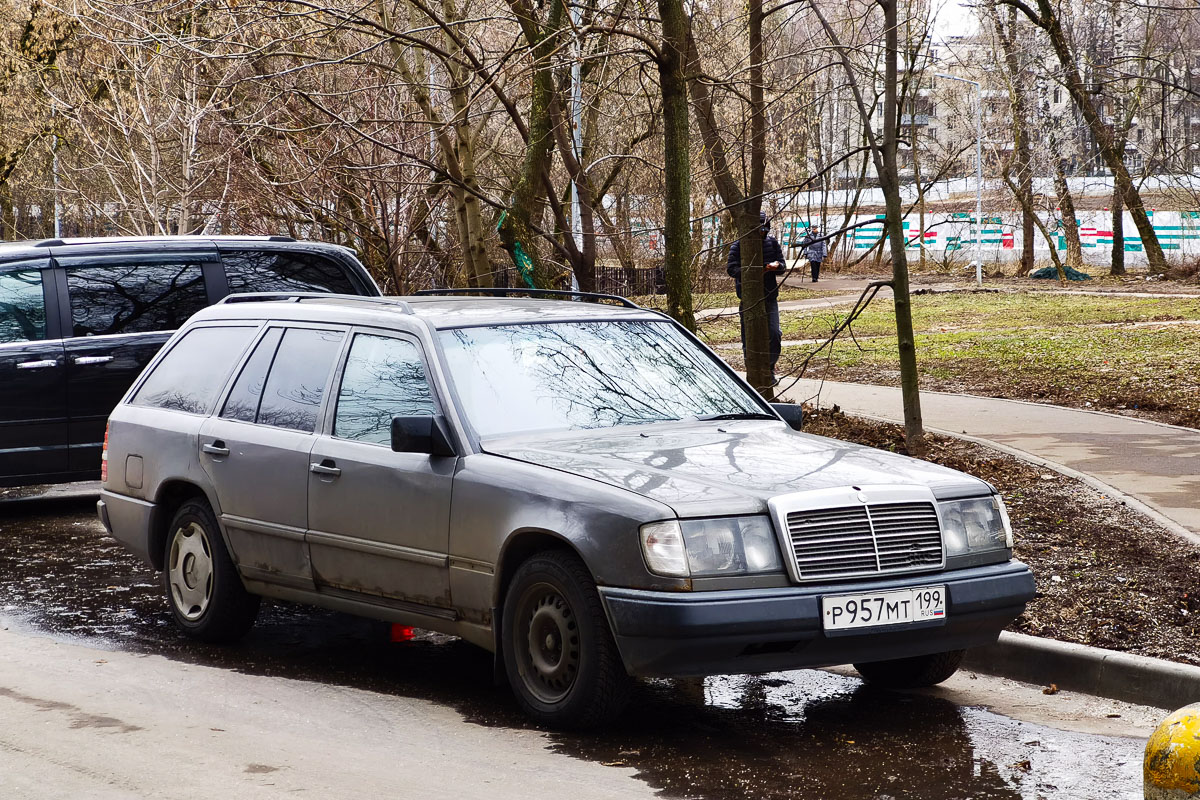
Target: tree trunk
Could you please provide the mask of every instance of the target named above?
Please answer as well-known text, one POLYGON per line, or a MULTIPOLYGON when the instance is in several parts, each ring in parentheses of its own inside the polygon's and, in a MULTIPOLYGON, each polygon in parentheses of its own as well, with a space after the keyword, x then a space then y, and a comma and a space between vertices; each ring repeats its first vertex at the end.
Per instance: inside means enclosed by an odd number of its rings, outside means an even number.
POLYGON ((1124 241, 1122 195, 1120 189, 1115 189, 1112 204, 1112 246, 1110 275, 1122 275, 1126 274, 1124 255, 1125 250, 1124 241))
POLYGON ((688 82, 697 124, 714 183, 724 203, 730 210, 740 249, 742 276, 742 327, 745 345, 747 380, 768 399, 773 397, 773 377, 770 361, 770 340, 764 290, 761 223, 759 219, 763 173, 765 166, 765 122, 762 80, 762 0, 750 0, 749 12, 751 139, 750 193, 743 192, 734 178, 721 135, 708 86, 702 78, 703 72, 690 24, 688 28, 688 82))
POLYGON ((1034 219, 1035 215, 1030 137, 1028 129, 1027 101, 1025 91, 1027 71, 1022 69, 1018 57, 1016 37, 1017 33, 1016 9, 1010 7, 1007 23, 1003 22, 994 3, 991 7, 993 21, 1004 58, 1006 82, 1008 86, 1013 137, 1014 141, 1013 164, 1017 174, 1014 193, 1022 210, 1022 244, 1021 257, 1017 275, 1026 276, 1034 268, 1034 219))
POLYGON ((558 277, 541 256, 538 227, 544 213, 546 177, 549 171, 551 151, 554 145, 551 116, 555 92, 552 58, 556 50, 564 17, 563 0, 551 0, 546 26, 542 28, 526 0, 507 0, 524 33, 532 62, 531 95, 528 127, 529 135, 524 159, 507 211, 499 223, 499 233, 502 244, 510 256, 523 282, 533 288, 552 288, 558 277))
POLYGON ((885 18, 885 63, 882 152, 879 178, 885 199, 887 229, 891 245, 894 302, 904 415, 906 448, 911 455, 921 455, 925 449, 925 438, 920 403, 908 273, 902 222, 903 212, 900 193, 897 148, 898 104, 897 100, 898 66, 897 0, 881 0, 885 18))
POLYGON ((685 71, 689 21, 684 12, 682 0, 658 0, 663 42, 658 68, 661 84, 665 174, 664 221, 665 254, 663 266, 667 293, 667 308, 669 315, 693 332, 696 328, 692 294, 690 210, 691 187, 689 117, 685 71))
POLYGON ((1067 266, 1077 269, 1081 268, 1083 264, 1081 245, 1075 207, 1061 160, 1056 160, 1055 187, 1059 208, 1062 215, 1064 235, 1067 244, 1066 257, 1067 266))
POLYGON ((1166 270, 1165 256, 1138 192, 1123 161, 1123 141, 1116 140, 1098 112, 1082 79, 1066 33, 1060 23, 1051 0, 1036 0, 1038 11, 1034 12, 1023 0, 999 0, 1005 4, 1016 7, 1047 33, 1062 69, 1062 77, 1068 90, 1088 125, 1103 160, 1114 176, 1115 188, 1121 195, 1122 202, 1128 209, 1138 230, 1151 270, 1166 270))

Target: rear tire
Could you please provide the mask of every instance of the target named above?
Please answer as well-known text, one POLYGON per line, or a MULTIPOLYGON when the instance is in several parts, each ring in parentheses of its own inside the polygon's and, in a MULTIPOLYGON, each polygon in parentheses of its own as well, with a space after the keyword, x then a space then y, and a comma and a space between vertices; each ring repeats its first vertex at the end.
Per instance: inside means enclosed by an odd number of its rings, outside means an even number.
POLYGON ((853 665, 867 683, 884 688, 901 689, 929 687, 945 681, 957 671, 965 655, 965 650, 952 650, 954 651, 884 661, 859 663, 853 665))
POLYGON ((186 635, 202 641, 216 643, 237 641, 252 627, 258 614, 261 598, 246 591, 225 546, 215 516, 206 501, 192 498, 181 505, 173 518, 165 544, 163 582, 173 620, 186 635))
POLYGON ((573 554, 563 551, 550 551, 534 555, 517 569, 503 605, 502 646, 508 680, 524 712, 541 724, 561 729, 582 729, 600 726, 618 717, 628 703, 632 683, 621 662, 595 584, 585 565, 573 554))

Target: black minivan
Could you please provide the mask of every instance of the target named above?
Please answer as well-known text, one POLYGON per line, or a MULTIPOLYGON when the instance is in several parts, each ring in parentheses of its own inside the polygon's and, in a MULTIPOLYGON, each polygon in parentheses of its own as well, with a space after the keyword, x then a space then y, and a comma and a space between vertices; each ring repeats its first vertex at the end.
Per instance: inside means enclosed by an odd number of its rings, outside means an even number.
POLYGON ((105 424, 109 413, 160 347, 192 314, 234 292, 326 292, 378 296, 380 290, 350 250, 338 246, 279 237, 178 236, 174 237, 60 239, 0 244, 0 487, 98 479, 105 424))

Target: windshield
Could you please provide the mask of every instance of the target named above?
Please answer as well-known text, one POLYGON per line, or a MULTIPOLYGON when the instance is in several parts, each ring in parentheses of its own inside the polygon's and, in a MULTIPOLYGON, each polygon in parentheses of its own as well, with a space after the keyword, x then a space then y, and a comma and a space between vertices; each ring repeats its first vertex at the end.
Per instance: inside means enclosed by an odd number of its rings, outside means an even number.
POLYGON ((481 437, 554 430, 599 428, 714 415, 763 413, 763 406, 724 370, 716 360, 667 321, 602 321, 500 326, 449 330, 440 333, 448 366, 466 415, 481 437))

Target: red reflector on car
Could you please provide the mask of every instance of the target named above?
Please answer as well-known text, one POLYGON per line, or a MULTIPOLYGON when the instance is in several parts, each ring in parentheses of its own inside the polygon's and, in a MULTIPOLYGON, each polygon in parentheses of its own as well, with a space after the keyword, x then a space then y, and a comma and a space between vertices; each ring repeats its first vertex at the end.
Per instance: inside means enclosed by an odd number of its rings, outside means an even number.
POLYGON ((414 636, 414 631, 413 627, 396 624, 391 625, 391 642, 407 642, 412 640, 414 636))
POLYGON ((106 423, 106 428, 105 433, 101 458, 101 481, 106 483, 108 475, 108 449, 109 427, 106 423))

